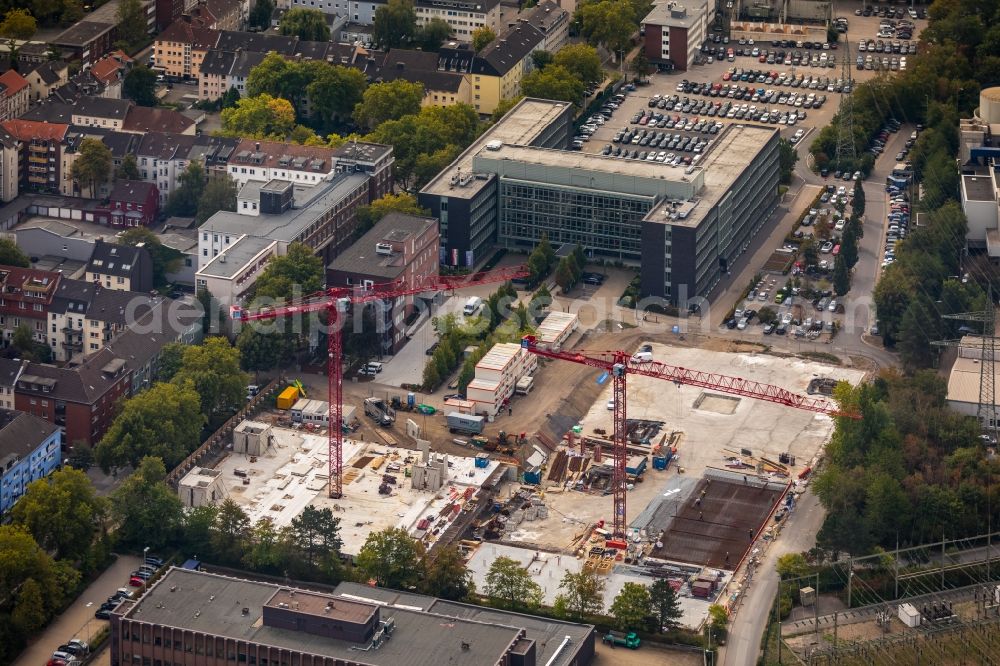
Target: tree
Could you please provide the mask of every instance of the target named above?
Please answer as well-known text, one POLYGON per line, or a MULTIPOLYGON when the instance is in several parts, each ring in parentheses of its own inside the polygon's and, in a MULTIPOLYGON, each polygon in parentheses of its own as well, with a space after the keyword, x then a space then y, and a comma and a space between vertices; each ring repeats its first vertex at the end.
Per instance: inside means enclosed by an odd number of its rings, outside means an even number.
POLYGON ((126 76, 123 83, 123 92, 126 97, 133 100, 139 106, 153 107, 158 104, 156 93, 156 73, 145 65, 140 64, 133 67, 126 76))
POLYGON ((271 18, 275 8, 275 4, 273 0, 256 0, 249 16, 250 25, 257 28, 262 31, 266 31, 271 26, 271 18))
POLYGON ((809 566, 803 554, 801 553, 787 553, 787 554, 779 556, 776 565, 776 570, 781 578, 796 578, 804 576, 809 573, 809 566))
POLYGON ((178 186, 168 197, 165 209, 166 214, 170 216, 193 217, 197 211, 198 202, 205 187, 206 176, 204 168, 201 162, 197 160, 192 160, 181 174, 177 178, 178 186))
POLYGON ((35 348, 34 334, 28 324, 22 323, 15 330, 11 338, 11 346, 19 351, 22 355, 33 357, 35 348))
POLYGON ((243 509, 231 498, 227 497, 218 507, 212 538, 215 553, 226 562, 239 564, 246 542, 251 524, 249 518, 243 509))
POLYGON ((542 603, 542 589, 531 577, 525 568, 515 560, 505 556, 500 556, 493 561, 486 575, 485 595, 490 598, 491 602, 503 608, 512 609, 528 609, 536 607, 542 603))
POLYGON ((336 570, 342 541, 339 535, 340 527, 340 518, 334 516, 330 508, 317 509, 312 506, 307 506, 302 513, 291 521, 289 533, 290 542, 299 556, 304 559, 309 570, 329 572, 336 570))
POLYGON ((403 79, 397 79, 389 82, 372 84, 364 91, 362 100, 354 109, 354 121, 373 129, 387 120, 397 120, 405 116, 419 113, 425 92, 423 84, 418 82, 410 82, 403 79))
POLYGON ((474 50, 478 53, 495 40, 497 35, 488 25, 484 25, 475 29, 472 34, 472 45, 474 50))
POLYGON ((358 103, 362 101, 363 93, 367 84, 364 73, 359 69, 315 61, 304 65, 313 68, 312 80, 306 87, 311 109, 321 128, 330 128, 337 119, 346 118, 353 112, 358 103))
POLYGON ((792 177, 794 167, 798 159, 798 154, 793 144, 785 138, 779 138, 779 154, 780 182, 784 184, 790 184, 792 177))
POLYGON ((281 18, 280 29, 281 34, 287 36, 297 36, 302 40, 326 42, 330 40, 330 29, 325 16, 320 10, 301 8, 296 7, 288 10, 281 18))
POLYGON ((659 578, 648 588, 653 615, 658 619, 657 632, 674 629, 679 625, 679 621, 683 615, 676 593, 668 580, 659 578))
POLYGON ((182 522, 182 505, 180 500, 165 482, 166 470, 162 459, 150 455, 141 460, 135 472, 123 481, 111 496, 112 515, 118 527, 117 532, 119 543, 127 547, 142 547, 159 548, 171 541, 182 522))
POLYGON ((522 78, 521 91, 525 96, 546 99, 566 101, 577 104, 581 101, 585 87, 583 82, 563 66, 552 64, 542 70, 534 70, 522 78))
POLYGON ((762 324, 774 323, 777 319, 777 312, 772 308, 765 305, 758 313, 758 318, 762 324))
POLYGON ((651 614, 651 597, 647 587, 638 583, 626 582, 619 593, 615 598, 610 609, 612 616, 616 619, 618 627, 622 630, 629 631, 640 629, 645 625, 646 620, 651 614))
POLYGON ((29 257, 21 251, 14 241, 6 238, 0 238, 0 265, 25 268, 30 267, 29 257))
POLYGON ((183 364, 183 359, 184 351, 188 345, 180 342, 171 342, 164 345, 160 353, 158 366, 157 379, 162 382, 168 382, 179 372, 183 364))
POLYGON ((273 258, 267 265, 255 284, 255 298, 282 300, 298 295, 310 294, 321 290, 325 281, 322 260, 314 254, 311 248, 301 243, 291 243, 288 248, 285 255, 273 258))
POLYGON ((114 176, 116 180, 140 180, 140 175, 135 154, 129 152, 123 159, 121 163, 115 170, 114 176))
POLYGON ((290 102, 286 99, 273 97, 265 93, 254 97, 244 97, 233 107, 224 109, 221 114, 223 135, 234 137, 248 137, 284 141, 295 126, 295 112, 290 102))
POLYGON ((179 372, 173 377, 172 382, 179 387, 185 387, 189 382, 200 398, 200 411, 211 423, 234 412, 244 403, 247 379, 240 367, 239 352, 224 337, 209 337, 200 345, 193 345, 185 347, 182 366, 179 372))
POLYGON ((262 518, 252 526, 249 541, 249 547, 243 557, 244 565, 254 570, 261 571, 267 571, 276 568, 281 562, 280 535, 273 522, 270 518, 262 518))
POLYGON ((630 69, 635 75, 636 79, 644 79, 653 73, 653 68, 647 57, 643 48, 640 48, 630 63, 630 69))
POLYGON ((124 36, 130 52, 134 46, 143 42, 149 35, 145 6, 138 0, 121 0, 117 10, 118 34, 124 36))
POLYGON ((75 469, 65 468, 52 473, 49 477, 37 480, 29 484, 24 494, 11 509, 9 515, 13 523, 24 526, 41 546, 60 559, 78 560, 88 551, 98 529, 103 523, 107 509, 105 500, 97 495, 92 484, 84 472, 75 469))
POLYGON ((375 580, 376 586, 396 589, 409 589, 419 581, 424 550, 423 545, 401 528, 388 528, 382 531, 370 533, 356 559, 357 568, 366 579, 375 580))
POLYGON ((93 138, 85 138, 80 144, 77 157, 70 170, 71 177, 81 189, 86 185, 91 198, 96 198, 97 186, 107 182, 111 174, 112 157, 110 149, 99 139, 93 138))
POLYGON ((462 601, 469 597, 474 591, 475 587, 462 555, 457 546, 449 545, 440 549, 424 566, 425 572, 421 586, 424 592, 433 596, 454 601, 462 601))
POLYGON ((291 350, 283 333, 264 333, 251 326, 245 326, 240 330, 235 343, 241 357, 241 366, 244 370, 256 373, 273 369, 288 356, 291 350))
POLYGON ((18 51, 17 40, 29 40, 35 33, 37 29, 36 20, 27 9, 11 9, 5 14, 4 19, 0 24, 0 37, 8 38, 9 61, 13 69, 18 70, 18 51))
POLYGON ((864 214, 866 201, 864 188, 861 180, 856 180, 854 186, 853 191, 852 208, 854 215, 860 218, 864 214))
POLYGON ((724 635, 729 621, 729 617, 728 610, 719 603, 709 605, 708 612, 708 616, 711 629, 712 635, 717 638, 724 635))
POLYGON ((419 205, 415 196, 409 193, 403 192, 399 194, 389 193, 367 205, 358 208, 359 235, 369 230, 379 221, 388 214, 393 212, 411 215, 422 216, 427 216, 430 212, 419 205))
POLYGON ((155 285, 161 286, 167 283, 166 274, 179 270, 183 257, 182 253, 175 249, 164 246, 160 240, 159 236, 145 227, 134 227, 126 230, 117 238, 117 244, 127 246, 135 246, 141 243, 151 257, 153 272, 153 281, 155 285))
POLYGON ((574 619, 581 620, 586 616, 600 613, 603 608, 604 581, 591 571, 581 571, 577 573, 568 572, 564 575, 558 588, 565 591, 556 597, 556 603, 558 607, 564 608, 568 615, 574 619))
POLYGON ((542 70, 554 61, 554 55, 549 51, 541 49, 537 49, 531 53, 532 62, 535 69, 542 70))
POLYGON ((433 52, 438 51, 444 43, 451 35, 452 30, 450 25, 445 20, 438 18, 432 18, 416 31, 415 39, 424 51, 433 52))
POLYGON ((79 0, 64 0, 61 14, 59 20, 60 26, 70 26, 83 18, 84 14, 83 8, 79 0))
POLYGON ((627 3, 613 0, 602 0, 598 2, 589 2, 578 4, 575 19, 580 28, 580 33, 593 45, 602 45, 614 54, 630 50, 632 35, 638 30, 638 20, 643 17, 634 17, 631 11, 626 10, 627 3))
POLYGON ((850 273, 843 256, 838 255, 835 261, 833 280, 834 291, 839 296, 847 294, 850 289, 850 273))
POLYGON ((400 47, 408 43, 416 34, 416 14, 412 0, 390 0, 387 4, 378 8, 374 14, 372 33, 375 46, 384 50, 400 47))
POLYGON ((572 286, 574 282, 572 271, 566 259, 568 258, 563 258, 556 267, 555 280, 557 284, 562 290, 563 293, 567 293, 572 286))
POLYGON ((192 509, 184 514, 183 521, 183 544, 182 549, 184 553, 193 557, 207 558, 213 554, 212 535, 218 514, 218 508, 212 503, 192 508, 192 509))
MULTIPOLYGON (((238 102, 242 98, 238 90, 235 86, 231 86, 222 97, 220 101, 220 109, 227 109, 235 107, 238 102)), ((270 0, 262 0, 266 2, 270 0)))
POLYGON ((855 230, 855 225, 847 224, 840 243, 841 247, 840 253, 843 257, 848 269, 852 269, 856 264, 858 260, 858 242, 855 230))
POLYGON ((199 445, 203 418, 199 417, 200 403, 198 394, 190 384, 155 383, 151 388, 128 399, 110 427, 98 443, 94 452, 97 463, 106 473, 114 468, 130 465, 135 466, 146 456, 154 456, 172 467, 180 462, 199 445))
POLYGON ((227 173, 209 179, 199 199, 195 217, 195 223, 200 225, 220 211, 236 211, 237 187, 235 182, 227 173))
POLYGON ((42 593, 39 584, 32 578, 28 578, 17 592, 16 602, 10 619, 14 626, 23 634, 30 635, 37 631, 44 625, 48 618, 42 593))
POLYGON ((553 64, 564 67, 584 84, 597 83, 603 80, 604 74, 600 58, 595 48, 586 44, 578 43, 565 45, 554 55, 553 64))
POLYGON ((65 463, 68 467, 79 470, 84 471, 88 470, 94 463, 93 448, 85 442, 81 440, 73 443, 69 455, 65 458, 65 463))
POLYGON ((435 361, 431 358, 425 365, 422 377, 422 384, 421 384, 425 391, 432 392, 439 386, 442 380, 435 361))

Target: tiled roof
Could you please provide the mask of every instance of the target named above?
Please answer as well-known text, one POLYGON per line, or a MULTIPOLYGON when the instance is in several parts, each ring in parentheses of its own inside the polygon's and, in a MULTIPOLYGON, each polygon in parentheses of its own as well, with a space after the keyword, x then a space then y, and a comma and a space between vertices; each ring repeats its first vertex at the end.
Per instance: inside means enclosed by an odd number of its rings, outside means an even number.
POLYGON ((281 142, 263 141, 256 141, 252 139, 242 139, 235 153, 230 159, 229 163, 247 165, 252 163, 256 166, 276 168, 283 165, 291 170, 313 170, 313 166, 318 166, 322 169, 316 173, 328 173, 333 170, 334 149, 316 146, 306 146, 281 142), (291 161, 287 163, 282 163, 282 159, 288 157, 291 161), (305 160, 296 165, 295 159, 305 160))
POLYGON ((501 76, 505 74, 541 45, 545 36, 530 24, 519 24, 502 33, 487 46, 475 59, 473 63, 473 73, 479 73, 495 76, 501 76))
POLYGON ((28 81, 12 68, 0 75, 0 82, 6 89, 7 96, 13 95, 28 87, 28 81))
POLYGON ((219 40, 219 31, 199 26, 192 23, 189 17, 182 17, 175 21, 156 37, 156 42, 174 42, 188 44, 195 48, 213 48, 219 40))
POLYGON ((124 69, 123 63, 111 56, 107 56, 94 64, 90 71, 92 76, 96 79, 106 84, 119 78, 118 73, 124 69))
POLYGON ((123 129, 136 132, 171 132, 182 133, 194 126, 195 122, 174 109, 164 109, 138 106, 134 106, 129 111, 123 124, 123 129))
MULTIPOLYGON (((118 201, 141 204, 147 201, 150 193, 156 186, 152 183, 136 180, 116 180, 114 187, 109 196, 110 201, 118 201)), ((121 254, 121 248, 118 253, 121 254)))
POLYGON ((463 81, 463 75, 453 72, 442 71, 438 69, 439 56, 435 53, 402 49, 394 49, 384 54, 374 54, 370 60, 375 60, 374 66, 365 70, 372 82, 386 82, 399 79, 424 84, 425 91, 435 91, 458 92, 463 81))
POLYGON ((3 128, 13 136, 22 141, 28 141, 32 139, 55 140, 64 140, 69 124, 55 123, 49 123, 18 119, 2 122, 3 128))
POLYGON ((124 120, 134 104, 129 100, 115 99, 102 97, 84 96, 79 99, 73 110, 73 116, 93 117, 112 120, 124 120))
POLYGON ((51 85, 58 82, 61 78, 60 71, 67 68, 66 64, 58 61, 48 61, 39 65, 32 71, 38 76, 41 81, 47 85, 51 85))
POLYGON ((54 433, 58 430, 57 426, 39 417, 23 412, 11 410, 0 409, 0 463, 14 456, 21 458, 26 457, 54 433))
POLYGON ((170 159, 184 155, 194 146, 197 137, 193 136, 167 132, 150 132, 143 135, 137 154, 144 157, 152 157, 156 159, 170 159))

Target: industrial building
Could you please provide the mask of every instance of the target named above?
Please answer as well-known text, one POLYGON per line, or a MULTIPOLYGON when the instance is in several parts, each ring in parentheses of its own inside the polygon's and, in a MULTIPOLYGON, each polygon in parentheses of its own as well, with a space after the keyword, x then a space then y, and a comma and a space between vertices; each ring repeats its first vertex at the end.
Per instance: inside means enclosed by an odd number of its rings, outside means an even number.
POLYGON ((123 602, 111 616, 111 666, 151 663, 197 663, 209 666, 236 663, 266 666, 362 666, 435 665, 476 666, 498 664, 517 666, 587 666, 594 656, 594 627, 476 607, 420 595, 342 583, 331 594, 173 567, 140 598, 123 602))
POLYGON ((501 343, 493 346, 475 366, 475 378, 468 385, 466 395, 467 400, 474 403, 476 413, 485 414, 489 417, 494 417, 509 400, 513 394, 518 381, 523 377, 533 375, 537 367, 537 356, 530 353, 517 344, 511 343, 501 343))
POLYGON ((492 245, 528 250, 545 235, 554 245, 579 243, 593 257, 641 266, 641 293, 679 304, 708 293, 748 247, 777 204, 779 172, 778 131, 772 127, 737 124, 723 130, 696 163, 686 167, 657 162, 641 162, 566 150, 571 116, 564 103, 525 98, 420 192, 420 203, 439 218, 446 264, 469 266, 480 260, 492 245))
MULTIPOLYGON (((973 417, 979 417, 979 408, 983 353, 982 348, 982 338, 977 336, 964 336, 961 340, 957 355, 949 372, 946 398, 948 406, 956 412, 973 417)), ((992 419, 985 419, 981 426, 985 429, 990 429, 1000 424, 985 422, 992 419)), ((985 411, 996 413, 997 405, 995 400, 992 409, 987 405, 985 411)), ((999 374, 1000 363, 994 363, 993 373, 999 374)))
POLYGON ((997 172, 1000 161, 1000 145, 996 137, 1000 136, 1000 87, 984 88, 980 93, 980 103, 972 118, 960 120, 960 137, 959 158, 961 169, 960 193, 963 210, 968 220, 966 242, 969 249, 986 253, 995 262, 1000 256, 1000 179, 997 172))

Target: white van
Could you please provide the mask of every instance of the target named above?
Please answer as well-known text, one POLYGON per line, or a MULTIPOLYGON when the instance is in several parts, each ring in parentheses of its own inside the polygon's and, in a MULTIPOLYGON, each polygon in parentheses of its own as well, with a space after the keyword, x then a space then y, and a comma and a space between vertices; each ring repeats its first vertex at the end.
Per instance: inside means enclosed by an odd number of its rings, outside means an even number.
POLYGON ((464 316, 471 316, 477 314, 483 303, 483 299, 480 297, 470 297, 464 307, 463 312, 464 316))
POLYGON ((633 363, 642 363, 651 362, 653 359, 652 352, 646 351, 641 351, 634 354, 631 359, 633 363))

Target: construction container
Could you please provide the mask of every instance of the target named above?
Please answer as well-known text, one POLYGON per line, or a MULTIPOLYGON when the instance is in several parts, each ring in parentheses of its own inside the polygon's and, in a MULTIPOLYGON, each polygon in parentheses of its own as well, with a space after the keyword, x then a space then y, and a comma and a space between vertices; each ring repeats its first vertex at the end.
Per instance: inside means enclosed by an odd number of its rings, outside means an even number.
POLYGON ((490 460, 488 454, 480 454, 476 456, 474 464, 476 468, 488 468, 490 460))
POLYGON ((712 593, 712 588, 711 584, 703 581, 695 581, 691 586, 692 595, 699 598, 710 598, 712 593))
POLYGON ((672 458, 672 453, 668 450, 665 454, 652 457, 652 465, 655 470, 666 470, 672 458))
POLYGON ((641 475, 645 471, 647 464, 647 458, 644 456, 630 456, 626 463, 626 474, 637 476, 641 475))
POLYGON ((800 589, 800 602, 802 606, 811 606, 815 603, 816 597, 816 592, 814 588, 810 587, 805 587, 800 589))
POLYGON ((281 410, 287 410, 291 409, 299 397, 299 389, 294 386, 288 386, 279 394, 276 400, 276 407, 281 410))
POLYGON ((541 480, 541 473, 542 471, 540 467, 534 467, 524 471, 523 478, 525 483, 536 484, 540 484, 541 480))

